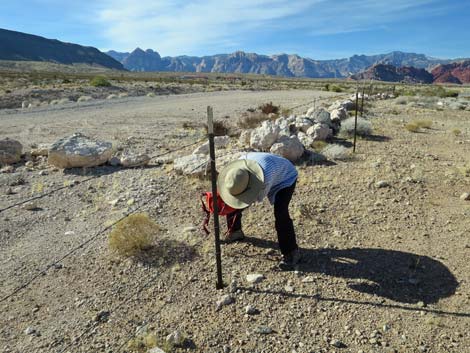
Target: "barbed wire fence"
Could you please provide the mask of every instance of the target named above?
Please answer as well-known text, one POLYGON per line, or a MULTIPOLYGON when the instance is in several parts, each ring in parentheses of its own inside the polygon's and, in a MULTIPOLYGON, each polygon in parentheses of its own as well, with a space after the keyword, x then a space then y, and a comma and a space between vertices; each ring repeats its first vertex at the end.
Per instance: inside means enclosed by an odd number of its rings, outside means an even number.
MULTIPOLYGON (((51 262, 41 269, 37 269, 35 275, 28 280, 0 299, 1 304, 27 288, 50 270, 85 247, 98 239, 109 230, 124 219, 139 211, 156 199, 158 195, 148 199, 130 211, 126 212, 123 216, 109 224, 87 239, 71 249, 59 258, 51 262)), ((159 277, 162 274, 159 272, 143 283, 136 291, 132 293, 109 312, 114 314, 132 299, 137 296, 146 288, 152 285, 159 277)), ((26 199, 0 209, 0 213, 22 205, 54 194, 65 189, 73 187, 75 185, 67 185, 49 191, 40 195, 26 199)), ((99 320, 88 327, 59 352, 64 352, 80 340, 84 336, 103 322, 99 320)), ((315 104, 320 101, 337 99, 351 96, 351 94, 343 94, 339 95, 320 98, 316 98, 312 101, 294 106, 290 109, 294 110, 308 105, 315 104)), ((151 159, 159 158, 172 153, 180 151, 205 141, 206 137, 191 143, 162 153, 151 156, 151 159)), ((177 184, 186 175, 181 175, 165 187, 162 191, 166 191, 177 184)), ((81 184, 89 182, 102 176, 103 175, 95 175, 78 182, 81 184)), ((188 173, 190 174, 210 162, 208 159, 195 167, 188 173)), ((135 334, 129 334, 127 339, 119 348, 120 352, 124 347, 132 338, 135 334)), ((164 303, 160 309, 154 315, 158 315, 168 303, 164 303)), ((225 154, 216 157, 221 158, 229 154, 234 153, 238 151, 231 151, 225 154)), ((178 290, 182 290, 192 282, 189 281, 178 290)), ((199 245, 205 240, 204 238, 195 244, 199 245)))

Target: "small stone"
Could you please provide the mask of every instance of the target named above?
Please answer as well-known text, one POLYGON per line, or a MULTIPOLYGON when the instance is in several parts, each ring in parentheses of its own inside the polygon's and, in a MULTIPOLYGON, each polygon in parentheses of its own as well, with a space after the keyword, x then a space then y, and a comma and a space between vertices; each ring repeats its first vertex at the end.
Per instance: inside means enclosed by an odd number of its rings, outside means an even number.
POLYGON ((269 334, 273 333, 273 329, 267 326, 260 326, 255 329, 255 333, 262 334, 269 334))
POLYGON ((219 310, 224 306, 229 305, 235 302, 235 298, 233 296, 229 295, 224 295, 217 301, 216 306, 217 310, 219 310))
POLYGON ((247 282, 254 284, 259 283, 266 278, 264 276, 263 274, 248 274, 246 277, 247 282))
POLYGON ((112 157, 108 162, 111 166, 116 167, 120 165, 121 165, 121 160, 117 157, 112 157))
POLYGON ((309 276, 305 277, 303 280, 302 278, 302 283, 311 283, 315 282, 315 280, 313 276, 309 276))
POLYGON ((247 305, 245 308, 245 313, 249 315, 254 315, 260 312, 258 311, 260 310, 256 309, 253 305, 247 305))
POLYGON ((63 234, 66 236, 76 235, 75 234, 75 232, 73 231, 68 231, 63 234))
POLYGON ((375 338, 371 338, 370 340, 369 338, 369 343, 372 344, 377 344, 378 342, 379 341, 375 338))
POLYGON ((289 293, 295 292, 294 291, 294 287, 290 285, 286 285, 284 288, 285 291, 289 293))
POLYGON ((183 230, 184 233, 193 233, 197 231, 198 229, 199 228, 192 226, 188 226, 190 227, 185 227, 183 230))
POLYGON ((127 202, 127 205, 130 206, 134 205, 135 203, 135 199, 131 198, 133 199, 129 199, 127 202))
POLYGON ((108 204, 114 207, 115 206, 116 206, 119 201, 119 199, 114 199, 116 200, 112 200, 108 202, 108 204))
POLYGON ((230 353, 231 350, 229 346, 225 345, 223 347, 223 352, 226 353, 230 353))
POLYGON ((386 324, 382 326, 382 328, 384 332, 386 332, 390 330, 390 326, 386 324))
POLYGON ((464 192, 466 193, 463 193, 460 197, 461 200, 468 201, 470 200, 470 193, 464 192))
POLYGON ((38 210, 39 209, 38 205, 34 202, 28 202, 26 203, 21 207, 25 210, 32 211, 38 210))
POLYGON ((147 353, 167 353, 158 347, 155 347, 147 351, 147 353))
POLYGON ((186 338, 182 331, 178 330, 176 330, 170 334, 166 337, 166 342, 175 347, 183 347, 186 340, 186 338))
POLYGON ((423 301, 419 301, 417 304, 418 307, 426 307, 426 305, 423 301))
POLYGON ((24 331, 24 334, 29 335, 33 335, 37 332, 36 331, 35 329, 31 327, 27 327, 24 331))
POLYGON ((376 188, 383 188, 388 187, 391 185, 386 181, 382 181, 384 180, 380 181, 379 181, 375 183, 376 188))
POLYGON ((330 346, 331 345, 337 348, 343 348, 347 346, 342 342, 336 339, 332 339, 330 342, 330 346))

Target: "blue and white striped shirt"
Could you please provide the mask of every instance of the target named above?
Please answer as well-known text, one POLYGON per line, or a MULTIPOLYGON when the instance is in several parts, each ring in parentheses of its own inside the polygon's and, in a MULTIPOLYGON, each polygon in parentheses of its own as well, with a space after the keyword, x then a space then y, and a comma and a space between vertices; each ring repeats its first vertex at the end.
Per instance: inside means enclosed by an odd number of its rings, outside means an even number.
POLYGON ((294 165, 288 160, 280 156, 268 153, 258 152, 251 152, 243 155, 240 159, 247 159, 255 161, 261 166, 264 174, 264 190, 261 191, 257 199, 259 203, 267 196, 271 204, 274 204, 276 195, 278 191, 284 188, 292 186, 297 179, 298 173, 294 165))

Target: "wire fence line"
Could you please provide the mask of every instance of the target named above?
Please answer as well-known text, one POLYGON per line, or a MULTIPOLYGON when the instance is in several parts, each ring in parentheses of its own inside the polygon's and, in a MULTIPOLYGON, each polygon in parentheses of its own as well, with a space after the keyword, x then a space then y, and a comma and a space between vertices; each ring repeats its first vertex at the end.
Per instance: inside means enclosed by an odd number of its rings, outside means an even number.
MULTIPOLYGON (((70 185, 65 185, 36 196, 23 200, 0 209, 0 213, 36 200, 38 200, 56 193, 62 190, 73 187, 77 184, 72 184, 70 185)), ((162 157, 169 154, 180 151, 188 147, 190 147, 205 141, 206 137, 200 139, 195 142, 185 145, 179 147, 156 155, 150 156, 150 159, 154 159, 157 158, 162 157)), ((78 184, 82 184, 101 177, 104 175, 95 175, 80 181, 78 181, 78 184)))
MULTIPOLYGON (((61 257, 58 259, 52 262, 41 270, 30 279, 15 289, 10 293, 0 299, 0 303, 4 302, 32 284, 36 280, 48 272, 48 270, 56 266, 61 262, 89 244, 96 240, 103 234, 117 224, 129 216, 137 212, 160 196, 157 194, 125 214, 117 220, 102 229, 91 237, 73 248, 61 257)), ((162 191, 166 191, 178 183, 186 175, 181 175, 163 189, 162 191)), ((189 171, 189 175, 203 166, 209 164, 209 159, 199 164, 189 171)), ((232 153, 234 153, 231 151, 218 157, 220 158, 232 153)))

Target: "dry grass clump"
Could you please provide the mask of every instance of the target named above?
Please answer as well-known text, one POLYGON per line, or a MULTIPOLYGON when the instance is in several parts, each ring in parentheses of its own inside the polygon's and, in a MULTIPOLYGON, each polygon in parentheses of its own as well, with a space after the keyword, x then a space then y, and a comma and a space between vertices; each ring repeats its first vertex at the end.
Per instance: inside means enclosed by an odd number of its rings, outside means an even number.
POLYGON ((420 128, 419 127, 417 123, 415 122, 411 122, 405 125, 405 129, 410 132, 414 132, 414 133, 418 132, 420 128))
MULTIPOLYGON (((357 120, 357 135, 360 136, 368 136, 372 134, 372 126, 371 122, 363 118, 358 117, 357 120)), ((354 135, 355 122, 355 118, 354 117, 346 119, 344 122, 342 122, 340 133, 350 136, 354 135)))
POLYGON ((237 124, 240 128, 245 129, 250 129, 258 127, 261 123, 261 122, 269 119, 267 115, 263 113, 259 112, 254 112, 248 111, 244 113, 243 113, 241 117, 238 119, 237 124))
POLYGON ((260 105, 258 109, 263 113, 267 115, 272 113, 274 114, 278 114, 280 110, 280 107, 275 105, 271 102, 270 102, 268 103, 267 103, 260 105))
POLYGON ((323 141, 315 141, 312 143, 312 147, 315 151, 319 152, 323 150, 328 144, 327 142, 323 141))
POLYGON ((155 237, 159 230, 159 226, 155 222, 151 220, 147 214, 143 213, 137 213, 127 217, 118 223, 111 232, 108 237, 109 248, 114 252, 122 256, 129 257, 137 255, 140 252, 151 248, 154 241, 155 237))
POLYGON ((332 160, 346 160, 350 158, 350 154, 348 149, 345 147, 341 145, 337 144, 331 144, 323 148, 321 152, 327 159, 332 160))
POLYGON ((432 121, 430 120, 419 120, 415 122, 418 126, 420 128, 430 129, 432 125, 432 121))
POLYGON ((453 129, 451 132, 456 136, 462 135, 461 134, 461 130, 456 128, 457 129, 453 129))

